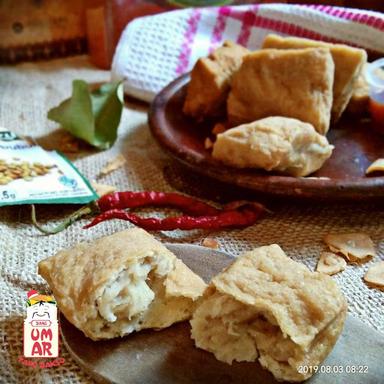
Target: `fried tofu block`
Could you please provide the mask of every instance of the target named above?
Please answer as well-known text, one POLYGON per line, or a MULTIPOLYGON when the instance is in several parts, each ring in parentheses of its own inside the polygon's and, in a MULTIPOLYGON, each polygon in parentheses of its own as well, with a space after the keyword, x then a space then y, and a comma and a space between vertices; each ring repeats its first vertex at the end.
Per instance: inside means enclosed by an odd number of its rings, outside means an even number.
POLYGON ((345 299, 334 281, 327 275, 311 271, 302 264, 294 261, 288 257, 278 245, 274 244, 255 249, 242 255, 220 274, 213 278, 198 306, 190 322, 192 327, 191 333, 197 347, 213 353, 217 359, 230 364, 234 361, 243 361, 252 362, 258 359, 262 366, 271 371, 277 380, 302 381, 310 377, 314 372, 310 370, 303 372, 298 368, 303 365, 318 366, 331 351, 342 330, 346 314, 347 304, 345 299))
POLYGON ((363 67, 367 60, 367 55, 365 50, 351 47, 347 45, 328 43, 309 39, 293 37, 283 37, 271 34, 264 39, 263 48, 290 49, 297 49, 314 47, 329 48, 331 52, 335 66, 335 76, 333 90, 332 121, 336 122, 344 111, 352 95, 354 84, 360 74, 363 67))
POLYGON ((234 72, 237 71, 241 64, 244 56, 250 52, 247 49, 229 41, 225 41, 223 46, 217 49, 208 57, 199 59, 196 63, 191 73, 191 79, 188 85, 187 94, 183 109, 184 113, 197 119, 201 120, 207 117, 213 117, 222 114, 225 110, 225 105, 230 87, 230 81, 234 72))
POLYGON ((217 135, 217 139, 214 144, 212 156, 228 165, 240 168, 261 168, 269 171, 273 170, 296 176, 305 176, 319 169, 332 154, 333 146, 329 144, 326 137, 317 133, 311 124, 304 123, 296 119, 281 117, 269 117, 251 123, 238 126, 217 135))
POLYGON ((310 48, 299 50, 285 50, 269 49, 257 51, 246 56, 240 68, 233 77, 227 105, 228 116, 231 126, 254 121, 269 116, 282 116, 294 118, 312 124, 319 133, 324 134, 328 131, 330 122, 330 112, 332 104, 332 92, 334 73, 334 64, 328 48, 310 48))
POLYGON ((196 275, 171 252, 147 232, 138 228, 134 228, 103 237, 91 243, 81 243, 70 249, 60 251, 54 256, 40 262, 38 266, 39 274, 48 282, 60 309, 67 319, 87 336, 93 340, 108 339, 126 335, 142 329, 153 328, 159 329, 167 327, 176 322, 185 320, 190 318, 194 309, 196 300, 201 296, 206 286, 200 277, 196 275))

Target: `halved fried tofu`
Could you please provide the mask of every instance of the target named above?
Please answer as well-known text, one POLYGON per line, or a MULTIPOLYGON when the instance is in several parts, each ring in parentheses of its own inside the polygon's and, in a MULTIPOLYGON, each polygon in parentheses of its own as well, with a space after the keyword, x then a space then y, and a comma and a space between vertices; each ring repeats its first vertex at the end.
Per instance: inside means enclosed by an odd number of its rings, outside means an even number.
POLYGON ((48 282, 60 309, 67 319, 87 336, 93 340, 108 339, 126 335, 142 329, 153 328, 159 329, 167 327, 176 322, 185 320, 191 317, 197 300, 204 290, 206 286, 202 279, 191 271, 183 262, 147 232, 138 228, 133 228, 100 238, 91 243, 81 243, 69 249, 60 251, 54 256, 39 262, 38 269, 40 275, 48 282))
POLYGON ((333 90, 332 121, 337 121, 345 109, 352 95, 354 84, 360 74, 363 67, 367 60, 367 55, 365 50, 351 47, 347 45, 327 43, 325 42, 302 38, 292 37, 283 37, 271 34, 264 39, 263 48, 288 49, 299 49, 313 47, 329 48, 331 52, 335 66, 335 76, 333 90))
POLYGON ((269 49, 257 51, 246 56, 240 68, 233 77, 232 85, 227 104, 228 117, 232 126, 250 122, 269 116, 281 116, 294 118, 312 124, 319 133, 324 134, 328 131, 330 122, 330 114, 332 103, 332 92, 334 73, 334 64, 329 49, 325 48, 310 48, 299 50, 283 50, 269 49))
POLYGON ((324 237, 324 241, 328 246, 332 252, 339 253, 343 255, 351 262, 365 262, 376 255, 375 248, 373 242, 369 236, 363 233, 347 233, 345 234, 328 234, 324 237))
POLYGON ((242 255, 220 274, 213 278, 208 288, 200 300, 191 320, 191 334, 197 347, 213 353, 217 359, 230 364, 234 361, 243 361, 252 362, 258 360, 262 366, 271 371, 277 380, 302 381, 310 377, 314 370, 300 370, 299 366, 318 366, 331 351, 342 330, 346 314, 347 304, 345 299, 332 278, 324 274, 309 271, 307 267, 289 258, 277 244, 255 249, 242 255))
POLYGON ((248 49, 229 41, 225 41, 223 46, 217 49, 208 57, 199 59, 196 63, 191 74, 191 79, 188 86, 186 99, 183 108, 184 113, 200 120, 206 117, 212 117, 217 116, 225 112, 225 105, 230 87, 230 81, 234 72, 239 68, 245 55, 249 53, 248 49))
POLYGON ((213 147, 212 156, 228 165, 239 168, 261 168, 269 171, 273 170, 294 176, 305 176, 319 169, 332 154, 333 146, 329 144, 326 137, 317 133, 311 124, 290 118, 276 116, 262 119, 230 129, 218 135, 213 147))

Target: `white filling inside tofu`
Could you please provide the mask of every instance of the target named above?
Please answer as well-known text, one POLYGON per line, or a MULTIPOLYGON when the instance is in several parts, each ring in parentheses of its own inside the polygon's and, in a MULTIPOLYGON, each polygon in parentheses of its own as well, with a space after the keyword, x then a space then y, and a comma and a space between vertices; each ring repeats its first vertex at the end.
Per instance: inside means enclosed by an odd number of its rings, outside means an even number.
POLYGON ((146 281, 147 276, 151 269, 151 264, 135 264, 119 273, 118 277, 113 283, 106 287, 102 296, 97 301, 99 313, 103 318, 109 322, 115 322, 120 314, 124 313, 128 320, 143 312, 147 308, 154 298, 154 294, 147 284, 146 281))
POLYGON ((216 292, 197 310, 192 321, 192 336, 195 340, 198 347, 205 349, 214 353, 217 359, 232 364, 232 360, 253 362, 260 356, 267 355, 280 364, 287 364, 299 351, 296 345, 282 333, 274 318, 265 312, 258 312, 223 294, 216 292))
POLYGON ((172 267, 172 263, 168 260, 164 260, 158 255, 149 255, 123 269, 113 281, 106 286, 101 296, 97 298, 96 303, 99 316, 97 321, 101 334, 104 331, 109 334, 112 332, 121 336, 125 335, 139 329, 143 315, 155 298, 155 293, 151 288, 152 284, 151 279, 160 279, 170 271, 172 267))

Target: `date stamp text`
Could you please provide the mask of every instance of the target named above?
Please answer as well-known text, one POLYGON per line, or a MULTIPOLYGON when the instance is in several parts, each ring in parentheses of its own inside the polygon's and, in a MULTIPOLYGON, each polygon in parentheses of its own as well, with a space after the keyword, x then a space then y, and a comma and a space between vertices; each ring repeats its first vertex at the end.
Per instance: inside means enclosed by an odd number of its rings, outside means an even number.
POLYGON ((368 373, 368 366, 366 365, 313 365, 315 366, 307 365, 303 365, 298 367, 298 373, 303 374, 313 374, 317 373, 332 374, 345 374, 343 373, 352 374, 364 374, 368 373))

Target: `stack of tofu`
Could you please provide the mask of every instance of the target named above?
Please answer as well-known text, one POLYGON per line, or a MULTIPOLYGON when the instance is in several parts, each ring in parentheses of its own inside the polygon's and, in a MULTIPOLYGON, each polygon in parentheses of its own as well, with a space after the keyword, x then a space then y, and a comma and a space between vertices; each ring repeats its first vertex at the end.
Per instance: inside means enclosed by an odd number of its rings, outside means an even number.
POLYGON ((227 119, 227 125, 232 128, 218 135, 213 147, 213 156, 228 165, 240 168, 261 168, 280 172, 295 176, 305 176, 319 169, 332 154, 333 146, 329 144, 325 136, 331 124, 337 122, 347 107, 367 59, 367 55, 365 50, 341 44, 335 44, 295 37, 281 37, 277 35, 267 35, 261 49, 253 53, 233 43, 227 42, 208 57, 200 59, 196 64, 192 72, 183 109, 184 113, 198 120, 215 117, 225 114, 227 119))

